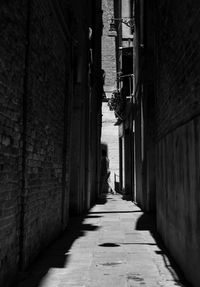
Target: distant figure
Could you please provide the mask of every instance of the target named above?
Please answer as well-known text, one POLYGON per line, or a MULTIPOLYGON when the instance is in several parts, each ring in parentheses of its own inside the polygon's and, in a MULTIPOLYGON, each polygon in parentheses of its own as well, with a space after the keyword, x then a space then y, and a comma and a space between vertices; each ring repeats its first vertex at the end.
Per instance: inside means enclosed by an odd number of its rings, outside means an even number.
POLYGON ((104 90, 105 80, 105 72, 102 68, 101 70, 101 81, 102 95, 102 100, 106 100, 106 94, 104 90))
POLYGON ((101 194, 103 193, 107 193, 109 190, 109 185, 108 180, 110 175, 109 164, 109 159, 107 158, 107 154, 106 150, 103 149, 102 151, 101 164, 101 194))

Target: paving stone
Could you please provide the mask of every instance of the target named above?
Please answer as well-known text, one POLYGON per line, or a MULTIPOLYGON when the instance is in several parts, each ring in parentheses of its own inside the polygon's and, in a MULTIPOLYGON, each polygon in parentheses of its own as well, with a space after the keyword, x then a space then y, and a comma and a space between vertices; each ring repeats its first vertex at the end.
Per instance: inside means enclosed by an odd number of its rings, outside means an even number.
POLYGON ((76 230, 81 226, 71 225, 66 234, 51 246, 44 254, 44 256, 37 260, 36 267, 32 266, 26 278, 15 287, 23 287, 81 287, 135 287, 140 286, 153 287, 162 286, 166 287, 170 286, 187 286, 182 284, 176 272, 172 267, 170 261, 163 250, 157 244, 156 238, 153 237, 151 230, 147 230, 146 226, 137 229, 137 221, 143 214, 133 203, 122 200, 121 196, 117 194, 113 195, 109 194, 105 204, 99 204, 93 207, 82 223, 82 227, 85 224, 91 224, 90 229, 83 233, 82 230, 76 230), (70 234, 77 234, 72 243, 70 234), (99 228, 93 228, 98 225, 99 228))

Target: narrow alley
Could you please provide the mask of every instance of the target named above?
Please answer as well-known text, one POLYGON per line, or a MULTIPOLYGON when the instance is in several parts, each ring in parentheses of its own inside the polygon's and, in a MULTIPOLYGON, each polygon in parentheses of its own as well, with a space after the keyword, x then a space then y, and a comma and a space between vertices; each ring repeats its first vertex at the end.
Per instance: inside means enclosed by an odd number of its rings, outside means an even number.
POLYGON ((101 197, 97 204, 94 206, 84 218, 76 218, 72 219, 65 233, 52 245, 45 251, 31 267, 26 274, 21 277, 14 287, 70 287, 74 286, 79 287, 110 287, 114 286, 121 287, 146 286, 150 287, 163 286, 186 286, 181 281, 173 267, 173 265, 156 239, 154 220, 150 214, 146 215, 135 205, 131 202, 122 200, 120 195, 109 194, 101 197))
POLYGON ((135 0, 11 0, 1 1, 0 12, 0 214, 0 287, 128 287, 185 286, 200 287, 200 96, 200 1, 190 0, 181 1, 135 0))

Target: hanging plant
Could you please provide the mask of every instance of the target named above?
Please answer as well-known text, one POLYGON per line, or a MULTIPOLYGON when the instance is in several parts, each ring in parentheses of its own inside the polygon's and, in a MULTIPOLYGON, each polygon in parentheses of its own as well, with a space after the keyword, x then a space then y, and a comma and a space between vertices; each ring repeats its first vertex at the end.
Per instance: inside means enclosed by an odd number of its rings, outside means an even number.
POLYGON ((114 111, 116 118, 120 117, 121 113, 122 114, 124 107, 124 102, 122 97, 119 91, 115 90, 117 91, 114 91, 111 97, 108 101, 108 105, 110 110, 113 111, 114 111))

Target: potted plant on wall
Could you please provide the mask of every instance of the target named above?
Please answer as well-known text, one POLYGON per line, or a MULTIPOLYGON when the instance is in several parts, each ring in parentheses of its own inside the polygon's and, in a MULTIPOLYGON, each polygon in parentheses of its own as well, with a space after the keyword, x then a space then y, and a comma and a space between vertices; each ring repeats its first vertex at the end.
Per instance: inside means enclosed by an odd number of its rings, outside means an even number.
POLYGON ((110 110, 113 111, 114 111, 115 117, 121 120, 122 120, 122 116, 124 111, 124 101, 122 96, 119 90, 115 90, 115 92, 114 90, 111 97, 108 101, 108 105, 110 110))

